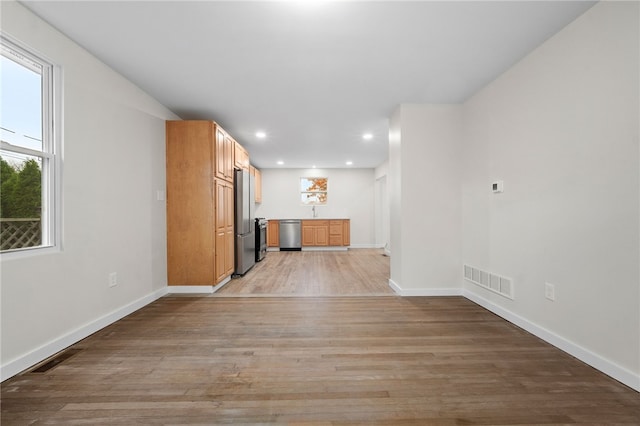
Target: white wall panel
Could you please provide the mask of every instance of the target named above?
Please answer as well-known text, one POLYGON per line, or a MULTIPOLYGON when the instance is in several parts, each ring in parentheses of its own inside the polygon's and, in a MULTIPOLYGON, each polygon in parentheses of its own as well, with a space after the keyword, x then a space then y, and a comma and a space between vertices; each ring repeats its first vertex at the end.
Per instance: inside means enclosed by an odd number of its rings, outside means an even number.
POLYGON ((2 2, 1 25, 3 32, 34 49, 61 67, 64 74, 63 97, 63 163, 62 186, 63 250, 57 253, 26 256, 3 256, 1 297, 2 347, 2 365, 12 365, 8 371, 3 368, 3 379, 21 365, 20 359, 31 360, 34 353, 44 357, 59 344, 69 344, 69 336, 82 337, 81 330, 89 324, 101 324, 116 312, 121 312, 157 297, 166 285, 165 203, 156 199, 156 191, 165 188, 164 139, 164 121, 178 117, 16 2, 2 2), (109 288, 108 279, 109 272, 118 272, 118 286, 109 288))
POLYGON ((639 180, 639 31, 637 2, 603 2, 595 6, 475 96, 464 105, 463 222, 463 262, 513 278, 515 298, 512 302, 468 283, 466 289, 592 353, 638 375, 640 371, 639 180), (504 179, 504 193, 494 195, 490 189, 491 181, 504 179), (544 290, 546 281, 555 285, 555 302, 545 299, 544 290))

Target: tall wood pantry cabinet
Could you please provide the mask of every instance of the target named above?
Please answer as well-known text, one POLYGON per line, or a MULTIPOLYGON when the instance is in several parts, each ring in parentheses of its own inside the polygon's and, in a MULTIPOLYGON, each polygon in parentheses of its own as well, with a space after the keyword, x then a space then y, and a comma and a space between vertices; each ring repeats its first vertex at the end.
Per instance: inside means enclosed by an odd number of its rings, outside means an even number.
POLYGON ((234 237, 233 172, 235 141, 213 121, 166 121, 166 184, 168 285, 216 285, 234 272, 234 237))

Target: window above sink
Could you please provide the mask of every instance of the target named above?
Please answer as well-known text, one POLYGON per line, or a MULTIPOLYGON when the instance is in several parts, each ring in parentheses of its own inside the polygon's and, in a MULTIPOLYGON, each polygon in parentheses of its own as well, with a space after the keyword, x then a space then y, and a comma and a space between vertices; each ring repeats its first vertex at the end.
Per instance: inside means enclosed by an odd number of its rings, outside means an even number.
POLYGON ((302 177, 300 180, 300 185, 301 203, 304 205, 327 205, 328 185, 328 178, 324 177, 302 177))

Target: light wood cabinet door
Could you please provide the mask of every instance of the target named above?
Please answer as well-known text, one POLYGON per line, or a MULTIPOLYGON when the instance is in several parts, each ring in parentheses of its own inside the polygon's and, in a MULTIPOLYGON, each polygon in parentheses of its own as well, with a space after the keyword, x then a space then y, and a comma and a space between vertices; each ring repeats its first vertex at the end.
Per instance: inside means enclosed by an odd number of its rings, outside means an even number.
POLYGON ((343 245, 346 246, 350 246, 350 221, 350 219, 343 220, 343 245))
POLYGON ((232 275, 235 269, 235 236, 233 231, 228 231, 225 235, 225 248, 224 250, 226 255, 225 260, 225 266, 226 268, 224 278, 232 275))
POLYGON ((257 204, 262 202, 262 180, 261 171, 258 169, 252 166, 253 171, 254 175, 254 179, 255 189, 254 193, 255 195, 254 200, 257 204))
POLYGON ((304 225, 304 223, 301 227, 301 242, 302 246, 315 246, 315 225, 304 225))
POLYGON ((279 221, 275 220, 269 220, 267 227, 267 247, 279 247, 279 221))
POLYGON ((222 157, 223 155, 223 165, 224 169, 223 174, 225 179, 229 181, 233 181, 234 175, 234 163, 233 165, 234 157, 234 142, 232 138, 226 135, 224 140, 222 157))
POLYGON ((234 190, 232 182, 226 182, 225 189, 225 204, 226 212, 225 217, 226 227, 225 234, 226 238, 225 243, 224 250, 226 254, 225 261, 225 277, 230 275, 234 272, 235 266, 234 260, 235 252, 234 216, 234 190))
POLYGON ((234 141, 222 128, 216 125, 215 130, 215 145, 216 149, 215 162, 215 177, 221 179, 232 181, 233 179, 233 169, 234 141))
POLYGON ((329 246, 343 246, 343 220, 331 220, 329 223, 329 246))
POLYGON ((225 170, 225 160, 224 156, 225 150, 225 139, 226 135, 222 129, 216 126, 215 149, 217 154, 216 159, 215 177, 221 179, 226 179, 225 170))
POLYGON ((234 269, 234 246, 235 242, 234 237, 234 204, 233 183, 220 179, 215 179, 216 209, 216 281, 220 282, 228 276, 232 274, 234 269))
POLYGON ((303 220, 301 225, 302 227, 302 246, 329 246, 329 221, 323 220, 303 220))
POLYGON ((216 233, 222 233, 226 232, 226 210, 225 185, 225 181, 221 179, 216 179, 215 182, 216 215, 215 222, 216 233))
POLYGON ((216 234, 216 251, 215 255, 216 261, 216 283, 219 283, 232 274, 234 269, 234 244, 235 244, 233 232, 222 232, 216 234))
POLYGON ((216 232, 216 245, 217 249, 215 252, 216 277, 215 282, 218 283, 222 281, 226 276, 226 251, 220 249, 226 246, 226 232, 216 232))
POLYGON ((327 225, 318 225, 320 226, 316 226, 315 239, 315 244, 313 245, 320 246, 328 246, 329 244, 329 230, 327 225))
POLYGON ((234 167, 241 169, 249 170, 250 165, 250 161, 248 153, 245 148, 236 141, 234 144, 234 167))

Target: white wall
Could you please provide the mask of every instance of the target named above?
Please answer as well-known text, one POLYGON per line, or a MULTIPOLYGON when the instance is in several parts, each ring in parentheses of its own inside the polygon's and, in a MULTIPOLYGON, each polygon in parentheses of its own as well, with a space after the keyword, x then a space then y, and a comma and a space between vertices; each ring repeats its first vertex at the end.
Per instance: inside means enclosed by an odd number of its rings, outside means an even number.
POLYGON ((375 194, 375 236, 376 246, 383 247, 385 255, 390 255, 390 208, 388 186, 389 163, 387 159, 383 164, 375 168, 375 184, 374 188, 375 194))
POLYGON ((461 106, 400 105, 390 118, 389 180, 391 212, 391 284, 401 294, 463 294, 628 385, 640 391, 640 83, 640 4, 636 2, 600 2, 461 106), (512 279, 515 297, 512 301, 461 279, 463 262, 512 279), (544 297, 545 282, 556 285, 556 301, 544 297), (492 194, 491 182, 504 180, 504 194, 492 194))
POLYGON ((328 204, 323 206, 316 206, 317 219, 346 218, 350 219, 351 237, 351 247, 375 247, 375 232, 374 169, 344 169, 261 169, 262 177, 263 199, 262 203, 257 205, 256 216, 274 219, 301 218, 312 218, 311 207, 302 205, 300 199, 300 177, 328 177, 328 204))
POLYGON ((389 147, 387 183, 389 206, 390 223, 389 252, 391 253, 390 266, 390 284, 397 291, 398 285, 403 282, 402 277, 403 240, 402 235, 402 196, 403 192, 402 171, 402 132, 401 109, 399 106, 393 113, 389 121, 389 147))
POLYGON ((396 111, 391 119, 390 164, 391 187, 394 192, 391 196, 391 236, 392 244, 391 279, 394 286, 402 294, 411 294, 414 289, 420 289, 420 294, 438 294, 449 289, 460 288, 461 218, 460 185, 461 107, 454 105, 416 105, 402 104, 396 111))
POLYGON ((389 161, 387 160, 377 167, 374 169, 375 179, 379 179, 380 178, 388 175, 389 171, 389 161))
POLYGON ((69 344, 118 316, 157 297, 166 286, 165 202, 156 201, 156 191, 165 188, 164 139, 164 120, 179 118, 16 2, 1 2, 1 26, 4 33, 23 42, 61 67, 64 74, 64 127, 62 193, 63 221, 63 250, 52 254, 2 258, 1 318, 2 322, 2 379, 6 378, 69 344), (117 272, 119 285, 108 288, 109 272, 117 272))
POLYGON ((467 283, 465 289, 584 349, 595 357, 638 375, 640 371, 639 178, 639 15, 637 2, 603 2, 595 6, 466 103, 464 107, 465 127, 463 201, 463 262, 513 278, 516 298, 510 301, 467 283), (544 298, 544 282, 554 283, 556 290, 556 302, 544 298), (494 179, 504 179, 504 194, 491 194, 490 185, 494 179))

